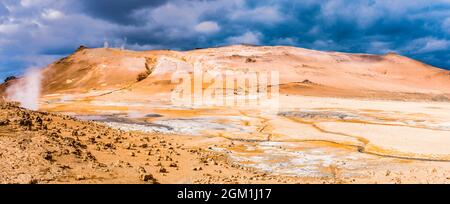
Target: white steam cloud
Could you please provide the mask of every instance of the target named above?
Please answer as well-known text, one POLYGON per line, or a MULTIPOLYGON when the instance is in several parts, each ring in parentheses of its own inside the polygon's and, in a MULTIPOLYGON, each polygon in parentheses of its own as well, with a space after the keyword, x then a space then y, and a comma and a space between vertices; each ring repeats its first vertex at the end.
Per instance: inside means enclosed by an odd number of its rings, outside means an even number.
POLYGON ((36 68, 29 68, 26 72, 23 78, 20 79, 6 90, 8 100, 20 102, 21 107, 33 110, 39 110, 39 100, 41 88, 41 79, 42 77, 40 69, 36 68))

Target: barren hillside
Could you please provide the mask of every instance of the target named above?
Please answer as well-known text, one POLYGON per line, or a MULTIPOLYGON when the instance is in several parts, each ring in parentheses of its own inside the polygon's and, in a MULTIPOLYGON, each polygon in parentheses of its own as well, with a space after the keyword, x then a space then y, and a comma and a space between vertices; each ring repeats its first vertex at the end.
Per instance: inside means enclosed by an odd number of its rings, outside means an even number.
MULTIPOLYGON (((296 94, 315 95, 356 96, 385 96, 401 93, 411 95, 412 99, 416 95, 430 94, 436 97, 447 98, 450 91, 450 71, 436 68, 396 54, 377 55, 314 51, 300 48, 290 47, 250 46, 239 45, 233 46, 195 50, 182 52, 178 51, 146 51, 142 52, 105 48, 90 49, 82 46, 73 54, 51 64, 43 70, 42 94, 89 92, 93 90, 112 90, 132 87, 137 90, 143 90, 150 94, 156 92, 164 92, 172 88, 168 83, 173 72, 180 68, 176 63, 188 66, 199 65, 204 70, 215 70, 224 71, 229 70, 246 72, 253 71, 279 71, 281 91, 296 94), (138 82, 138 76, 145 80, 138 82), (152 89, 150 85, 160 86, 152 89)), ((409 95, 400 95, 404 97, 409 95)))

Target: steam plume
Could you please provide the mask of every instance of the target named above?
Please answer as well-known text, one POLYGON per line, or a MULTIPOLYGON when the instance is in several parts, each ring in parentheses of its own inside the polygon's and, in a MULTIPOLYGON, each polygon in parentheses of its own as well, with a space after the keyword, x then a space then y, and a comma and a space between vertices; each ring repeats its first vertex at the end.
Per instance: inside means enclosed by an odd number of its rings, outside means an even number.
POLYGON ((37 68, 29 68, 26 72, 23 78, 19 79, 16 83, 9 87, 6 92, 8 100, 15 101, 19 102, 22 107, 33 110, 39 110, 39 100, 41 88, 41 71, 37 68))

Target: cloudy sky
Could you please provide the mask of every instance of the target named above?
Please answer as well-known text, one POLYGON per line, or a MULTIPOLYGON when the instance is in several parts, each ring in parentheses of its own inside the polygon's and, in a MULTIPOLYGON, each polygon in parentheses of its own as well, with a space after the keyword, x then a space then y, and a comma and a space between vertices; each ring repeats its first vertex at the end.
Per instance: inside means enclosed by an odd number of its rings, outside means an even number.
POLYGON ((0 80, 7 76, 21 74, 27 67, 41 67, 54 60, 69 54, 82 44, 91 47, 103 47, 106 41, 110 47, 123 47, 136 50, 161 49, 173 49, 180 50, 240 43, 246 43, 264 45, 289 45, 321 50, 329 50, 381 54, 389 52, 396 52, 442 68, 450 69, 450 0, 301 0, 75 0, 0 0, 0 80))

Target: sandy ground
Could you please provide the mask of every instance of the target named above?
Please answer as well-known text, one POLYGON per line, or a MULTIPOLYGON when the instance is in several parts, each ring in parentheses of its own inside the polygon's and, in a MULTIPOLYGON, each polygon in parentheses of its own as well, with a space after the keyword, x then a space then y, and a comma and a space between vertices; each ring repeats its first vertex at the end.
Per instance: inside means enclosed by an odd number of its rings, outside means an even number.
POLYGON ((0 118, 0 165, 2 169, 0 176, 0 183, 284 183, 299 182, 304 181, 296 178, 284 176, 272 176, 234 164, 228 157, 221 153, 209 150, 208 148, 222 148, 236 146, 232 142, 186 136, 134 133, 114 130, 103 125, 92 122, 81 121, 71 117, 40 112, 35 112, 22 109, 12 104, 2 103, 0 118))
MULTIPOLYGON (((121 103, 102 103, 102 100, 85 102, 81 100, 57 103, 46 106, 51 111, 58 111, 86 120, 94 120, 113 128, 127 132, 136 130, 142 134, 161 134, 171 138, 178 138, 179 143, 206 150, 212 154, 222 154, 229 165, 236 165, 244 175, 254 171, 265 175, 264 178, 275 177, 269 182, 305 183, 446 183, 450 182, 448 175, 450 168, 449 156, 450 128, 448 122, 450 118, 450 103, 420 100, 402 101, 387 99, 318 97, 314 96, 282 95, 280 99, 280 108, 276 110, 263 110, 242 107, 238 108, 210 107, 183 108, 157 103, 133 103, 124 110, 121 103), (72 107, 82 107, 88 112, 78 112, 72 107)), ((245 179, 238 182, 251 183, 259 182, 245 179)), ((182 182, 175 180, 166 180, 175 183, 182 182)), ((218 179, 210 182, 223 182, 218 179)), ((224 175, 223 169, 219 175, 224 175)))
POLYGON ((296 142, 288 138, 276 141, 233 139, 210 135, 198 136, 117 131, 97 122, 81 121, 72 117, 42 112, 34 112, 22 109, 10 104, 2 104, 0 134, 1 156, 0 163, 2 170, 0 177, 0 183, 450 183, 450 167, 448 162, 402 159, 363 153, 356 147, 331 142, 310 140, 301 138, 296 142))

